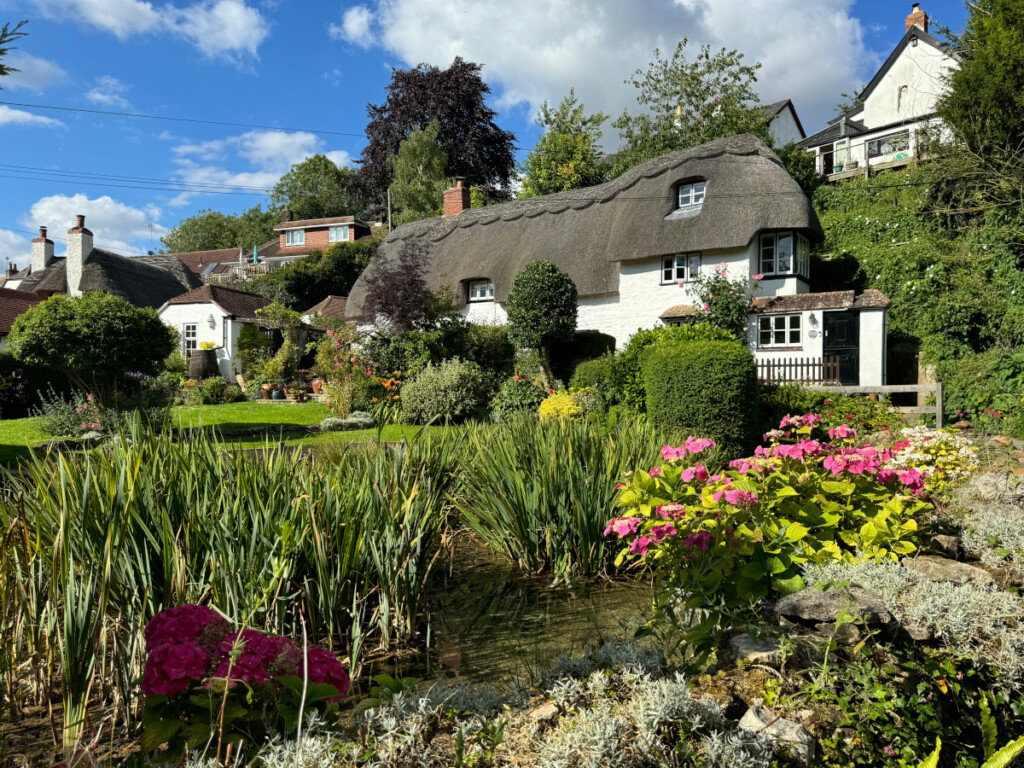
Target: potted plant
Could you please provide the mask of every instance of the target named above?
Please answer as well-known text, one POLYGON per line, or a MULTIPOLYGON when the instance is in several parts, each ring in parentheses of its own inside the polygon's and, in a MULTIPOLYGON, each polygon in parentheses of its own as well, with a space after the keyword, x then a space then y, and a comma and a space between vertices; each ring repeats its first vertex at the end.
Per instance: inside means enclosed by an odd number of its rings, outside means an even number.
POLYGON ((313 378, 310 382, 313 394, 318 396, 323 394, 323 387, 324 383, 323 379, 318 376, 313 378))
POLYGON ((284 382, 280 380, 277 380, 272 383, 271 399, 276 400, 284 400, 286 396, 284 389, 284 382))
POLYGON ((306 391, 307 385, 302 379, 293 379, 288 385, 286 392, 289 400, 305 400, 304 396, 306 391))
POLYGON ((273 384, 269 382, 266 382, 261 385, 260 392, 261 390, 262 399, 268 400, 272 399, 271 395, 273 388, 273 384))

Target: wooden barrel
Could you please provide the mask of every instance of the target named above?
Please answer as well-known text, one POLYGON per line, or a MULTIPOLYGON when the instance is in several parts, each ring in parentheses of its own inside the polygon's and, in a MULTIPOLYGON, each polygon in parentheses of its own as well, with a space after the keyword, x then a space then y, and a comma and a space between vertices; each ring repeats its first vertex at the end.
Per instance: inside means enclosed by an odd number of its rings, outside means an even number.
POLYGON ((189 372, 191 379, 200 380, 220 375, 220 371, 217 361, 216 350, 197 349, 192 351, 189 364, 189 372))

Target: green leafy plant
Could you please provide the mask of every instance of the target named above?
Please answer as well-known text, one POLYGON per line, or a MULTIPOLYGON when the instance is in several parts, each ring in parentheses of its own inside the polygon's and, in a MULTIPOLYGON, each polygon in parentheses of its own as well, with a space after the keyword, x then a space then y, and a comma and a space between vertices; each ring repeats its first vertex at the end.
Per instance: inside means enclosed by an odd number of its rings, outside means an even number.
POLYGON ((576 329, 578 309, 578 291, 572 279, 551 261, 537 260, 529 264, 515 277, 506 302, 508 321, 508 337, 517 348, 537 350, 541 355, 541 374, 550 388, 553 375, 551 368, 551 347, 558 342, 568 340, 576 329))
POLYGON ((550 393, 544 386, 542 380, 538 377, 532 377, 522 373, 517 373, 504 381, 494 398, 491 405, 492 419, 497 422, 502 422, 519 417, 524 414, 536 414, 541 404, 550 393))
POLYGON ((432 421, 453 422, 464 420, 477 412, 482 402, 483 390, 483 379, 479 366, 474 363, 453 359, 436 366, 429 364, 418 374, 403 386, 401 400, 403 418, 412 423, 427 423, 432 421))

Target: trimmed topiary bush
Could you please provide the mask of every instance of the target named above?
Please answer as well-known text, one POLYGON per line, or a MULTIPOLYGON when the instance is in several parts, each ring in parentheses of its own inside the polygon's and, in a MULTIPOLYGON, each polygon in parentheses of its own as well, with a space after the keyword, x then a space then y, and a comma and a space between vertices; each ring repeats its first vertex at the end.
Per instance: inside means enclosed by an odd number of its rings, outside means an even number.
POLYGON ((615 337, 592 330, 575 332, 569 340, 553 344, 551 348, 551 359, 554 377, 566 381, 570 380, 573 376, 577 367, 587 361, 615 353, 615 337))
POLYGON ((727 455, 738 455, 752 448, 757 439, 760 424, 759 411, 759 388, 753 355, 740 343, 721 341, 695 342, 661 341, 647 350, 642 357, 642 369, 649 417, 656 426, 675 426, 697 436, 713 438, 727 455))
POLYGON ((605 397, 610 399, 613 394, 611 379, 616 361, 614 355, 605 355, 605 356, 582 362, 577 366, 570 382, 570 388, 578 389, 593 387, 600 391, 605 397))
POLYGON ((630 339, 623 351, 616 356, 610 379, 610 384, 619 401, 637 411, 642 411, 647 407, 643 377, 641 371, 641 358, 644 351, 656 342, 673 340, 681 342, 696 341, 737 341, 729 332, 708 323, 698 323, 679 326, 662 326, 637 331, 630 339))
POLYGON ((455 422, 464 420, 478 411, 481 404, 484 388, 482 371, 477 364, 453 358, 437 365, 429 364, 413 378, 404 385, 402 391, 402 417, 410 423, 425 423, 435 420, 442 422, 455 422))

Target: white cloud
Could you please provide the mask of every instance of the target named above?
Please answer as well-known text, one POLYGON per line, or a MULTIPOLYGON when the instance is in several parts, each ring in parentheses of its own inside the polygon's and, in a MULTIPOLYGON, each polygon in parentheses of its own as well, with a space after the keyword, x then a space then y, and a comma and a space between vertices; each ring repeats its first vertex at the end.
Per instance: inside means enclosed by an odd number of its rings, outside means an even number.
POLYGON ((370 29, 374 16, 373 12, 366 5, 357 5, 346 10, 342 16, 342 24, 331 23, 328 28, 328 33, 331 39, 345 41, 368 49, 375 41, 370 29))
POLYGON ((143 0, 34 0, 36 7, 47 18, 63 21, 72 18, 111 33, 123 40, 142 34, 162 33, 186 39, 209 58, 222 58, 239 64, 257 57, 258 48, 269 34, 269 25, 259 10, 246 4, 245 0, 200 0, 184 7, 167 4, 156 6, 143 0))
POLYGON ((342 71, 338 68, 332 68, 331 70, 325 71, 321 77, 333 87, 337 87, 341 84, 343 77, 342 71))
POLYGON ((36 93, 41 93, 50 86, 65 81, 68 75, 60 66, 49 60, 33 56, 20 51, 13 51, 5 61, 5 64, 18 70, 5 77, 3 84, 4 88, 30 90, 36 93))
MULTIPOLYGON (((172 148, 177 169, 173 175, 177 179, 193 183, 254 187, 254 192, 268 190, 295 164, 317 153, 323 153, 339 166, 351 164, 351 154, 342 150, 325 151, 322 139, 312 133, 260 130, 222 139, 181 144, 172 148), (249 166, 243 170, 231 170, 226 166, 240 163, 249 166)), ((168 204, 172 206, 184 205, 194 197, 196 193, 188 192, 177 196, 168 204)))
POLYGON ((66 195, 58 194, 42 198, 32 205, 29 214, 22 218, 21 222, 25 229, 33 230, 41 225, 48 226, 55 239, 65 237, 64 233, 74 225, 76 214, 86 215, 86 226, 94 233, 94 244, 98 247, 129 255, 137 255, 151 249, 151 242, 157 243, 168 230, 155 222, 161 215, 160 209, 153 206, 147 206, 142 210, 117 201, 106 195, 96 198, 89 198, 86 194, 66 195))
MULTIPOLYGON (((623 82, 637 68, 645 68, 656 46, 669 55, 681 39, 688 38, 691 58, 702 43, 739 49, 749 62, 762 61, 758 85, 764 102, 792 97, 807 129, 814 130, 829 116, 840 92, 848 91, 860 72, 876 62, 864 46, 860 23, 850 15, 854 0, 834 0, 809 13, 806 0, 522 0, 514 4, 504 0, 378 0, 368 9, 376 29, 378 44, 410 65, 423 61, 447 67, 456 55, 485 65, 483 76, 495 90, 501 107, 524 103, 534 109, 544 100, 559 100, 572 86, 588 109, 616 116, 625 108, 635 109, 635 91, 623 82)), ((344 37, 345 23, 335 34, 344 37)))
POLYGON ((0 229, 0 270, 5 269, 8 261, 12 262, 20 269, 28 265, 31 260, 31 244, 29 238, 8 230, 0 229))
POLYGON ((85 93, 86 99, 95 104, 123 109, 131 109, 131 104, 123 95, 128 89, 127 85, 111 75, 104 75, 97 78, 95 87, 85 93))
POLYGON ((0 105, 0 126, 10 125, 21 126, 31 126, 55 128, 61 128, 65 127, 64 123, 58 120, 46 117, 25 111, 12 108, 4 105, 0 105))

